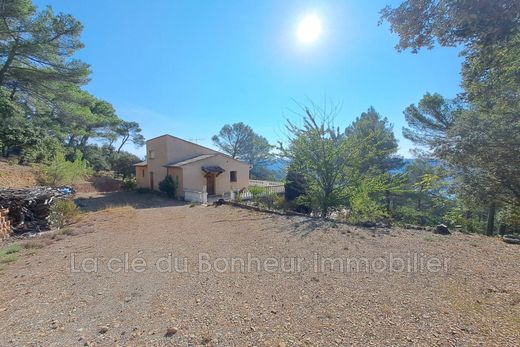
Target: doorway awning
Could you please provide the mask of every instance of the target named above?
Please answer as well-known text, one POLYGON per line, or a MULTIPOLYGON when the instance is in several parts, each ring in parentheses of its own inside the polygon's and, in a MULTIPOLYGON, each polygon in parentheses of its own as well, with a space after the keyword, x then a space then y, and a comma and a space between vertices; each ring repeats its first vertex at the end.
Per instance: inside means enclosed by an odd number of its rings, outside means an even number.
POLYGON ((219 166, 202 166, 201 170, 207 174, 216 174, 217 176, 222 173, 226 171, 225 170, 219 166))

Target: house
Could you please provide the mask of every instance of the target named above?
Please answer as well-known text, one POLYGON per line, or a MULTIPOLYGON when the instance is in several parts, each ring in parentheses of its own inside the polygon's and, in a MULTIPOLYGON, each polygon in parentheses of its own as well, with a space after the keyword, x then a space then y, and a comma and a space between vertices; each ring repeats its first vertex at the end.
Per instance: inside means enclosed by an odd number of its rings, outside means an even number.
POLYGON ((221 195, 248 187, 250 164, 235 159, 223 153, 211 149, 170 135, 163 135, 146 141, 147 161, 135 164, 137 187, 158 190, 158 185, 167 175, 171 175, 173 179, 178 185, 177 196, 189 201, 204 201, 203 195, 221 195))

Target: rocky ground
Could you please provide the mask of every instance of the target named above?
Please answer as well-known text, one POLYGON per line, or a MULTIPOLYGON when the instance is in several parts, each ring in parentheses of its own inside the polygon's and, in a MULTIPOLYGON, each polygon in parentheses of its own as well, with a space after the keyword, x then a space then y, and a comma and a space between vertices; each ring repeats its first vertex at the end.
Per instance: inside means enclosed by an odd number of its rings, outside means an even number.
POLYGON ((474 345, 519 346, 520 339, 520 247, 492 238, 457 233, 450 236, 440 236, 425 232, 393 229, 388 232, 338 225, 295 217, 274 216, 226 206, 212 207, 180 205, 154 196, 115 193, 95 196, 79 201, 86 211, 81 222, 55 238, 44 237, 30 242, 45 242, 44 248, 30 247, 0 273, 2 288, 0 299, 0 346, 35 346, 164 346, 349 346, 428 345, 449 346, 474 345))

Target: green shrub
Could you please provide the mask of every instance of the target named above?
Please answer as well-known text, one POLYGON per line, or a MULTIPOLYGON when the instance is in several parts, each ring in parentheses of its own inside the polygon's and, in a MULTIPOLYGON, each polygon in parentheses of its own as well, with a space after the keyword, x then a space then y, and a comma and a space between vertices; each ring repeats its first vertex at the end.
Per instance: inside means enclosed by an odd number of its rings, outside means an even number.
POLYGON ((290 168, 287 174, 285 185, 285 189, 284 193, 286 201, 291 202, 295 200, 300 196, 306 194, 306 184, 304 175, 294 171, 290 168))
POLYGON ((135 164, 141 161, 141 159, 135 155, 128 152, 123 151, 121 152, 116 152, 111 154, 108 159, 111 169, 124 180, 135 175, 135 168, 134 164, 135 164))
POLYGON ((257 186, 250 186, 247 190, 251 193, 253 202, 254 202, 257 204, 261 203, 260 202, 260 197, 265 193, 265 189, 263 187, 257 186))
POLYGON ((261 195, 258 199, 258 201, 268 209, 273 209, 273 208, 275 205, 276 194, 274 193, 268 193, 261 195))
POLYGON ((397 206, 393 212, 393 217, 397 220, 403 223, 418 225, 432 225, 435 223, 429 218, 431 214, 424 210, 419 210, 414 206, 397 206))
POLYGON ((50 161, 54 158, 60 153, 62 153, 64 149, 62 144, 58 138, 53 137, 49 136, 46 136, 41 139, 41 145, 29 148, 25 153, 25 157, 29 162, 42 163, 46 163, 50 161))
POLYGON ((370 184, 370 182, 363 181, 355 190, 350 197, 351 214, 349 216, 350 221, 355 223, 364 222, 375 222, 383 220, 388 217, 384 207, 378 202, 373 188, 370 184))
POLYGON ((53 160, 46 165, 41 165, 40 169, 43 175, 43 179, 44 183, 52 186, 69 185, 80 182, 88 177, 92 174, 92 170, 88 166, 86 162, 82 158, 78 150, 76 154, 76 158, 73 162, 66 160, 64 153, 58 153, 53 160))
POLYGON ((58 200, 51 208, 49 219, 53 227, 60 229, 65 226, 77 222, 79 219, 80 213, 79 209, 73 201, 69 200, 58 200))
POLYGON ((128 179, 124 180, 121 186, 122 189, 126 191, 131 191, 136 189, 137 188, 137 184, 135 179, 128 179))
POLYGON ((174 181, 171 175, 167 175, 164 180, 162 180, 159 184, 159 190, 167 194, 167 196, 171 198, 175 198, 178 186, 178 182, 174 181))
POLYGON ((497 218, 498 222, 502 225, 506 226, 507 232, 513 232, 520 233, 520 210, 512 205, 505 205, 499 212, 497 218))
POLYGON ((285 210, 287 206, 287 203, 284 196, 285 195, 275 194, 273 200, 273 204, 275 209, 281 210, 285 210))

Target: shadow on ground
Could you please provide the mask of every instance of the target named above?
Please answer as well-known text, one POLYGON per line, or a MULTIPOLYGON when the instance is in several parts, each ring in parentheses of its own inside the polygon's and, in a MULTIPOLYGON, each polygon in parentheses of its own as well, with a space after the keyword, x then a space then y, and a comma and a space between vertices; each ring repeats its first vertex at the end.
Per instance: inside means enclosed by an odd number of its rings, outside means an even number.
POLYGON ((93 193, 80 193, 75 200, 75 202, 83 212, 93 212, 113 208, 129 206, 138 209, 156 208, 176 206, 182 206, 187 204, 186 202, 169 199, 153 193, 142 193, 118 191, 117 192, 93 193))

